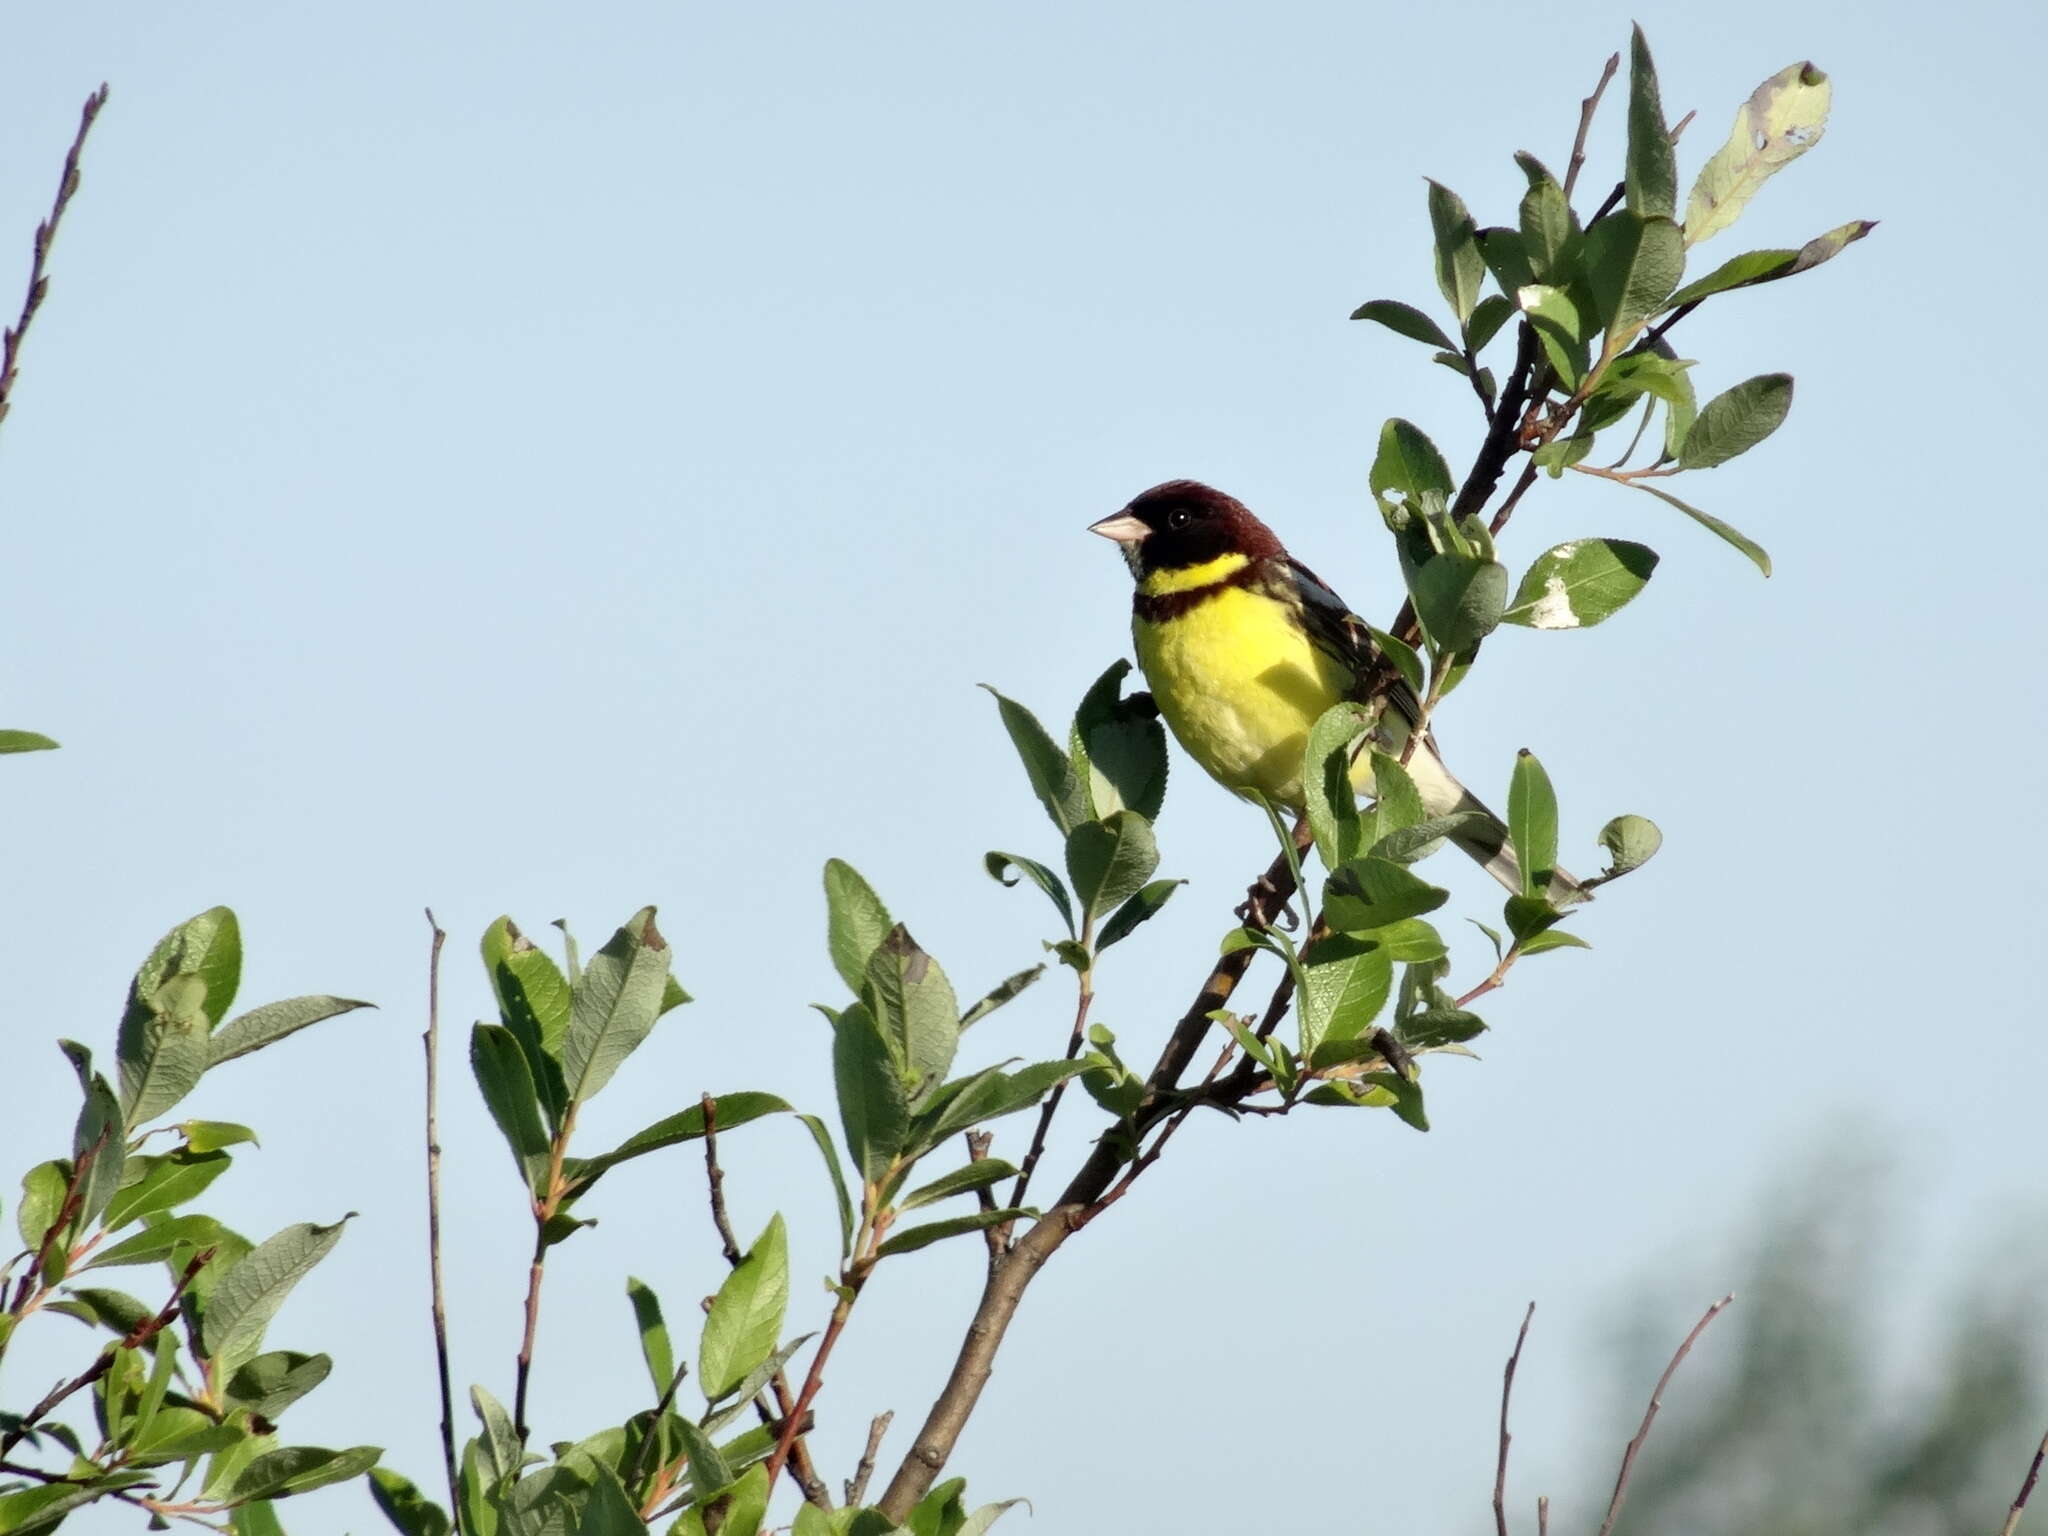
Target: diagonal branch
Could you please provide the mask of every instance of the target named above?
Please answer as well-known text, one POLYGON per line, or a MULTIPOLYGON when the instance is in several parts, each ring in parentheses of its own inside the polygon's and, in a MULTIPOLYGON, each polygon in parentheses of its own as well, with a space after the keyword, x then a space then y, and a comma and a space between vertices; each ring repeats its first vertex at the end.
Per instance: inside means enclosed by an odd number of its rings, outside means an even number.
POLYGON ((2012 1536, 2018 1527, 2029 1499, 2035 1488, 2042 1472, 2044 1460, 2048 1460, 2048 1435, 2044 1435, 2041 1445, 2036 1451, 2020 1489, 2009 1510, 2007 1518, 2001 1529, 2000 1536, 2012 1536))
POLYGON ((1734 1299, 1731 1293, 1710 1306, 1679 1346, 1658 1381, 1637 1432, 1626 1447, 1614 1490, 1597 1536, 1610 1536, 1622 1508, 1633 1467, 1662 1405, 1663 1395, 1678 1368, 1704 1330, 1734 1299))

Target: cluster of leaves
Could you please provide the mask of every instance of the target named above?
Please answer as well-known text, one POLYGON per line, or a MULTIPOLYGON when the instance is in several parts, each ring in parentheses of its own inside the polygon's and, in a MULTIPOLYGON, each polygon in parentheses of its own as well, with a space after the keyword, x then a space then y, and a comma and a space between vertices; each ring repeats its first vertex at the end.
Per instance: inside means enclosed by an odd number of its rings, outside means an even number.
POLYGON ((0 1412, 0 1533, 48 1532, 81 1506, 110 1497, 164 1516, 223 1517, 249 1536, 277 1530, 272 1502, 358 1475, 379 1459, 374 1446, 335 1450, 281 1443, 277 1426, 284 1411, 328 1377, 328 1355, 264 1349, 266 1330, 290 1291, 339 1240, 343 1223, 294 1225, 257 1244, 190 1207, 232 1164, 230 1148, 257 1140, 248 1126, 195 1119, 157 1125, 211 1069, 364 1003, 325 995, 289 999, 227 1018, 241 975, 242 946, 234 913, 214 907, 169 932, 135 974, 118 1031, 116 1086, 97 1070, 86 1047, 63 1040, 83 1096, 69 1156, 37 1164, 24 1177, 15 1223, 24 1247, 0 1269, 0 1354, 29 1317, 57 1313, 110 1335, 80 1372, 25 1411, 0 1412), (157 1267, 167 1274, 165 1299, 149 1301, 103 1284, 105 1270, 157 1267), (88 1394, 94 1424, 79 1428, 68 1400, 88 1394), (170 1139, 165 1151, 145 1150, 157 1136, 170 1139))
MULTIPOLYGON (((533 1335, 529 1331, 511 1412, 480 1385, 469 1393, 479 1428, 460 1451, 455 1515, 472 1536, 540 1536, 563 1531, 638 1532, 673 1514, 675 1532, 754 1536, 763 1523, 777 1472, 797 1448, 824 1359, 867 1279, 883 1260, 1019 1214, 999 1207, 898 1228, 898 1217, 958 1196, 977 1196, 1017 1169, 999 1160, 978 1160, 905 1191, 910 1173, 927 1154, 962 1131, 1034 1104, 1075 1067, 1055 1062, 1010 1072, 1004 1065, 946 1080, 962 1031, 1028 986, 1037 970, 1014 976, 963 1013, 942 968, 909 937, 858 872, 835 859, 825 867, 830 955, 856 998, 841 1009, 821 1008, 832 1023, 845 1154, 859 1178, 850 1186, 830 1129, 773 1094, 745 1091, 705 1097, 594 1157, 570 1152, 578 1117, 669 1011, 690 999, 670 973, 672 954, 647 907, 582 964, 571 940, 562 966, 503 917, 485 933, 481 949, 501 1019, 473 1027, 470 1054, 476 1083, 513 1157, 535 1224, 529 1330, 537 1316, 541 1270, 548 1251, 590 1223, 575 1208, 604 1174, 621 1163, 777 1115, 794 1115, 822 1153, 841 1220, 841 1269, 832 1284, 833 1312, 801 1394, 792 1393, 786 1368, 815 1334, 784 1339, 791 1288, 786 1225, 777 1213, 749 1249, 729 1248, 730 1272, 705 1312, 694 1361, 701 1411, 678 1403, 691 1363, 678 1357, 659 1295, 639 1279, 626 1281, 653 1402, 623 1423, 539 1454, 529 1448, 525 1398, 533 1335)), ((405 1536, 447 1536, 452 1514, 403 1477, 380 1467, 372 1478, 378 1506, 405 1536)), ((941 1536, 984 1530, 1004 1506, 965 1511, 955 1483, 923 1500, 904 1529, 941 1536)), ((832 1508, 806 1503, 797 1529, 838 1535, 900 1529, 871 1510, 832 1508)))
MULTIPOLYGON (((1708 298, 1798 275, 1826 261, 1874 228, 1872 221, 1850 221, 1795 249, 1744 252, 1690 283, 1683 282, 1690 249, 1732 225, 1766 180, 1820 140, 1832 96, 1827 76, 1807 62, 1793 65, 1764 81, 1739 109, 1730 136, 1699 171, 1680 218, 1674 136, 1665 123, 1654 64, 1639 28, 1632 41, 1625 178, 1583 224, 1570 199, 1580 153, 1563 185, 1533 154, 1515 156, 1529 183, 1513 225, 1480 227, 1457 194, 1432 181, 1429 196, 1438 286, 1455 319, 1455 338, 1423 311, 1399 301, 1374 300, 1354 313, 1435 349, 1435 360, 1468 378, 1485 407, 1531 456, 1528 472, 1573 470, 1617 481, 1674 506, 1736 547, 1768 575, 1768 554, 1734 527, 1676 498, 1653 482, 1726 463, 1760 443, 1782 424, 1792 400, 1791 376, 1775 372, 1743 380, 1700 406, 1691 377, 1694 360, 1678 357, 1665 336, 1708 298), (1505 395, 1482 356, 1518 316, 1516 365, 1505 395), (1598 436, 1636 417, 1624 451, 1604 468, 1588 465, 1598 436), (1648 461, 1627 467, 1648 440, 1648 461)), ((1579 540, 1552 550, 1526 575, 1512 603, 1475 507, 1456 505, 1454 484, 1428 439, 1406 422, 1391 424, 1373 471, 1373 488, 1403 545, 1404 564, 1452 560, 1415 595, 1427 634, 1457 653, 1502 621, 1556 629, 1597 624, 1641 589, 1656 555, 1627 540, 1579 540)))

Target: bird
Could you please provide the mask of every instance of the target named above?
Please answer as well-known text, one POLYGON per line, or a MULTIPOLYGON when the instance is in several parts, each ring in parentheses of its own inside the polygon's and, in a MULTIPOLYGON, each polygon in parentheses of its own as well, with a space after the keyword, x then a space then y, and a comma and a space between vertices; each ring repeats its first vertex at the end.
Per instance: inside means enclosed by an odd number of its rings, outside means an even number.
MULTIPOLYGON (((1201 482, 1180 478, 1154 486, 1088 529, 1118 543, 1135 582, 1133 628, 1137 659, 1161 714, 1184 750, 1226 789, 1300 813, 1304 806, 1303 757, 1310 728, 1327 709, 1346 699, 1382 704, 1371 744, 1398 758, 1421 718, 1421 704, 1373 639, 1366 624, 1241 501, 1201 482)), ((1506 823, 1460 783, 1440 757, 1433 735, 1425 732, 1405 764, 1430 817, 1478 811, 1485 821, 1468 821, 1448 838, 1512 892, 1521 893, 1522 879, 1506 823)), ((1569 873, 1555 870, 1547 893, 1557 906, 1588 899, 1590 893, 1569 873)), ((1353 785, 1370 793, 1373 783, 1369 753, 1359 753, 1353 785)))

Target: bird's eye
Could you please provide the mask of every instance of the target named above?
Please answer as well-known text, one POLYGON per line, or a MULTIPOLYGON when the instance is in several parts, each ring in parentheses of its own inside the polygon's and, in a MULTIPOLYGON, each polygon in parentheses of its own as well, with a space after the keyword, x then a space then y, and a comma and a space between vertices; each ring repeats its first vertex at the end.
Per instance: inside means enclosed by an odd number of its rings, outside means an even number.
POLYGON ((1188 527, 1193 521, 1192 513, 1183 507, 1175 510, 1168 515, 1167 523, 1170 530, 1182 530, 1188 527))

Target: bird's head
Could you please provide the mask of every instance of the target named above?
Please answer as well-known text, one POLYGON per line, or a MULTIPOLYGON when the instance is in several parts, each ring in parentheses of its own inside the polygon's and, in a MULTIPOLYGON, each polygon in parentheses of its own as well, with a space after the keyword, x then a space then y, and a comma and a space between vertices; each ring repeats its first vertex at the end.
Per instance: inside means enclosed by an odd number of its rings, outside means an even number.
POLYGON ((1090 525, 1090 530, 1118 542, 1136 577, 1206 565, 1233 554, 1253 560, 1284 553, 1280 540, 1241 502, 1200 482, 1175 479, 1142 492, 1117 514, 1090 525))

